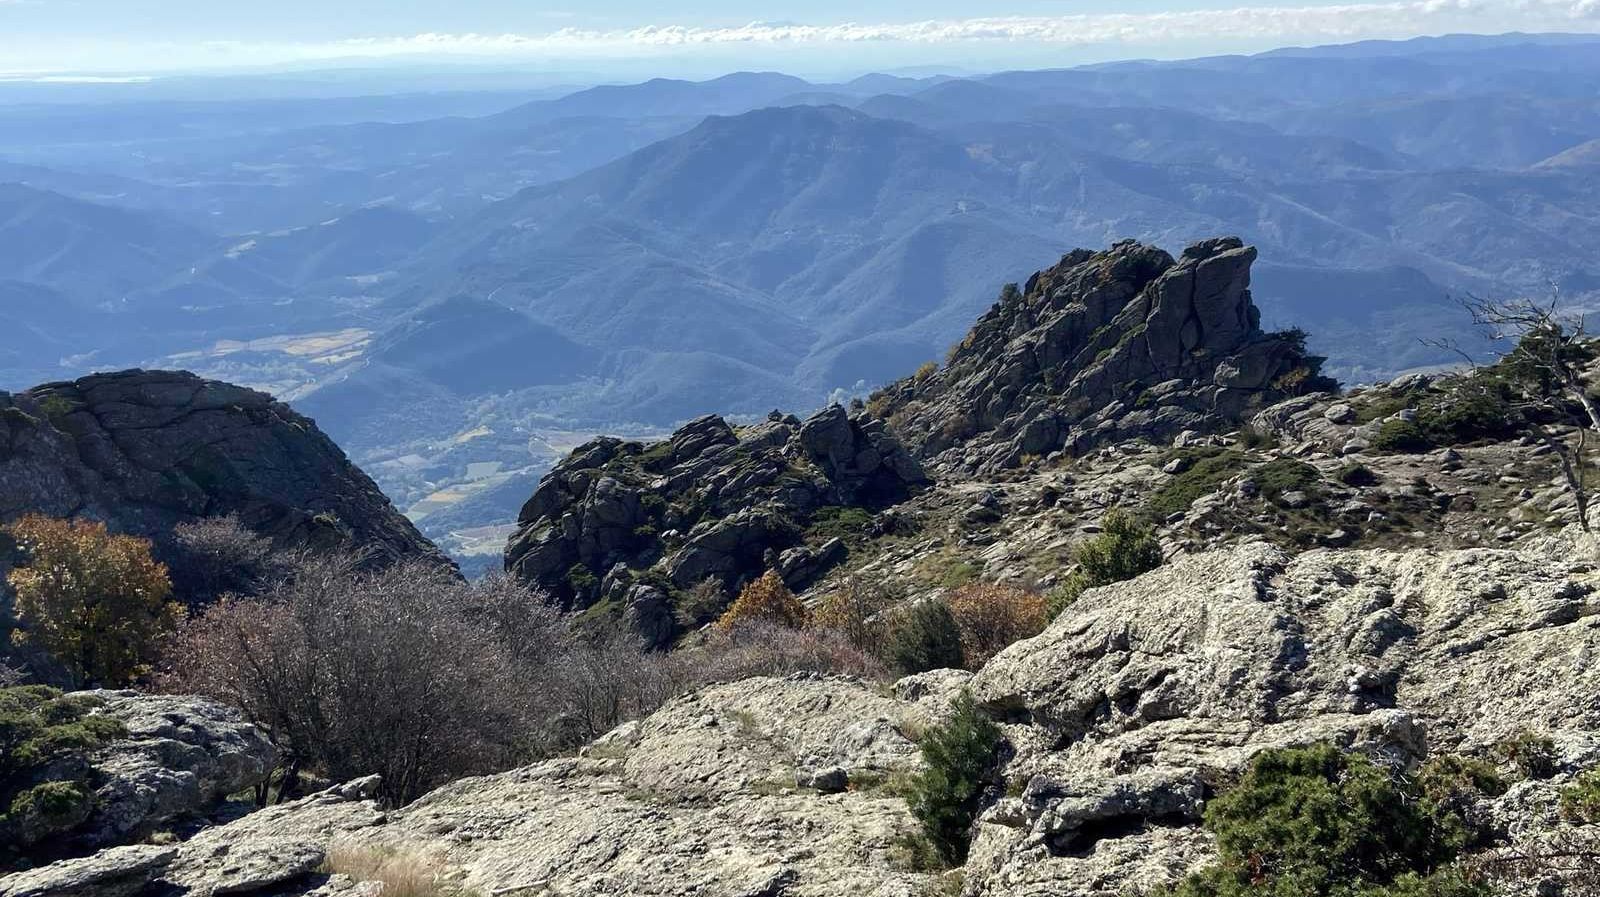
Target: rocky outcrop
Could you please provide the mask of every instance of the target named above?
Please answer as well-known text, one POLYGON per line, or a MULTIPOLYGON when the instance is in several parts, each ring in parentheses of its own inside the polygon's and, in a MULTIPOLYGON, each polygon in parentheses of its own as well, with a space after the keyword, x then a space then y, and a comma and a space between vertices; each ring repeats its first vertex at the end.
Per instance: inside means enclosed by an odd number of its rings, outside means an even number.
POLYGON ((733 897, 835 897, 842 894, 905 897, 924 892, 933 876, 906 870, 894 857, 896 838, 914 825, 901 799, 885 785, 891 775, 907 773, 919 762, 916 747, 904 734, 927 724, 923 710, 853 680, 798 676, 717 687, 674 701, 645 721, 626 724, 576 757, 551 760, 507 773, 456 782, 400 810, 384 813, 369 800, 376 782, 359 782, 265 810, 201 833, 162 858, 153 887, 169 894, 330 894, 344 888, 341 856, 378 855, 411 859, 454 892, 488 894, 635 895, 733 897), (817 789, 796 784, 821 772, 846 784, 817 789))
POLYGON ((1100 253, 1076 249, 1054 267, 1034 274, 1022 291, 1010 292, 981 318, 941 370, 893 384, 874 397, 873 410, 889 419, 919 456, 953 472, 991 472, 1017 466, 1026 458, 1061 451, 1076 455, 1103 444, 1134 438, 1166 441, 1181 431, 1231 430, 1252 409, 1296 393, 1329 387, 1296 334, 1264 334, 1248 288, 1255 251, 1236 238, 1219 238, 1189 246, 1178 260, 1159 249, 1128 240, 1100 253))
POLYGON ((103 520, 115 531, 165 540, 176 523, 229 513, 282 546, 336 547, 354 552, 373 565, 413 556, 449 563, 312 422, 263 393, 178 372, 129 371, 49 384, 15 395, 0 393, 0 522, 28 512, 103 520))
POLYGON ((113 719, 122 726, 120 734, 91 752, 62 752, 46 773, 51 781, 83 781, 93 794, 74 818, 43 820, 49 827, 12 832, 22 853, 49 857, 75 854, 136 841, 153 834, 193 824, 210 816, 230 795, 264 782, 278 763, 278 751, 261 730, 245 722, 236 711, 205 698, 106 691, 77 693, 80 701, 93 706, 92 715, 113 719))
MULTIPOLYGON (((1572 560, 1570 544, 1553 551, 1312 551, 1294 557, 1261 542, 1183 559, 1137 580, 1088 592, 1042 635, 1002 652, 971 681, 979 701, 1013 724, 1006 728, 1018 752, 1005 773, 1021 795, 996 801, 984 815, 967 876, 973 894, 1111 895, 1167 881, 1208 860, 1213 849, 1198 823, 1206 798, 1262 748, 1328 742, 1408 766, 1433 753, 1460 752, 1492 756, 1491 746, 1523 730, 1550 733, 1561 755, 1557 780, 1529 785, 1552 799, 1557 782, 1600 761, 1599 671, 1588 660, 1600 647, 1600 607, 1594 563, 1572 560)), ((1523 812, 1516 828, 1532 830, 1551 822, 1523 812)), ((1518 814, 1509 803, 1495 812, 1518 814)))
MULTIPOLYGON (((1531 731, 1550 737, 1551 768, 1527 779, 1505 768, 1512 787, 1472 808, 1513 850, 1599 837, 1561 817, 1559 789, 1600 763, 1600 669, 1590 662, 1600 647, 1600 581, 1593 540, 1573 537, 1516 550, 1317 550, 1294 556, 1261 541, 1180 559, 1135 580, 1088 591, 1037 637, 1009 647, 977 673, 936 670, 884 686, 805 674, 720 685, 676 699, 645 720, 625 724, 573 756, 449 785, 387 814, 370 803, 374 782, 359 782, 204 831, 168 857, 154 884, 166 893, 329 894, 356 886, 335 873, 350 853, 415 858, 449 887, 485 894, 757 895, 907 897, 951 884, 909 868, 895 845, 917 829, 895 782, 920 768, 916 736, 944 715, 964 688, 1000 722, 1005 736, 962 875, 968 897, 1114 897, 1172 882, 1215 858, 1215 844, 1201 822, 1207 804, 1264 749, 1326 742, 1404 768, 1447 752, 1491 758, 1508 737, 1531 731)), ((1544 869, 1512 893, 1557 893, 1544 869)))
POLYGON ((178 854, 177 848, 169 846, 136 845, 107 849, 91 856, 62 861, 0 878, 0 897, 132 897, 148 889, 178 854))
POLYGON ((261 730, 243 720, 238 712, 205 698, 146 694, 131 692, 92 692, 106 701, 98 712, 121 722, 127 734, 104 747, 92 759, 92 782, 96 785, 94 814, 78 829, 77 840, 90 846, 124 843, 150 834, 173 819, 205 813, 229 795, 265 781, 277 764, 278 751, 261 730))
POLYGON ((659 644, 671 638, 675 594, 711 578, 729 592, 768 569, 780 569, 797 588, 841 558, 843 547, 819 538, 808 547, 807 526, 826 508, 881 506, 903 498, 926 481, 921 468, 881 421, 834 405, 804 422, 775 412, 760 424, 736 429, 713 415, 688 423, 667 440, 651 446, 604 437, 579 448, 545 477, 523 509, 506 551, 506 569, 521 579, 542 587, 566 607, 581 609, 604 603, 639 620, 636 628, 659 644))

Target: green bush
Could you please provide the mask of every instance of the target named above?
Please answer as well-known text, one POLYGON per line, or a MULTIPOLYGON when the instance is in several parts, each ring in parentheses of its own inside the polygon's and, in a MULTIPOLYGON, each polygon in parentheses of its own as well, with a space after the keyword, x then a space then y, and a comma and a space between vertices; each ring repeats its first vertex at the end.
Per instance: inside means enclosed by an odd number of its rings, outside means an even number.
POLYGON ((1506 371, 1497 366, 1447 381, 1437 389, 1407 395, 1381 404, 1381 410, 1392 414, 1407 407, 1415 412, 1415 420, 1391 418, 1380 425, 1372 441, 1373 447, 1383 451, 1408 453, 1428 451, 1433 448, 1504 436, 1518 429, 1518 418, 1510 402, 1513 384, 1506 371))
POLYGON ((937 669, 961 669, 964 665, 959 626, 948 606, 941 601, 923 601, 912 605, 896 614, 891 624, 884 659, 890 666, 905 676, 937 669))
POLYGON ((970 844, 971 831, 1001 738, 999 728, 980 711, 969 693, 963 692, 954 703, 949 720, 927 731, 919 744, 925 766, 911 784, 907 800, 911 813, 922 825, 924 836, 940 858, 950 865, 959 865, 965 861, 970 844))
POLYGON ((833 538, 839 538, 850 544, 858 544, 864 539, 873 520, 872 514, 862 508, 842 506, 828 506, 817 509, 806 532, 807 540, 813 542, 825 542, 833 538))
POLYGON ((1238 444, 1244 448, 1253 450, 1274 448, 1278 445, 1278 441, 1272 433, 1252 425, 1248 425, 1241 428, 1238 432, 1238 444))
POLYGON ((1423 452, 1432 448, 1433 443, 1418 423, 1397 418, 1383 422, 1372 439, 1372 447, 1384 452, 1410 453, 1423 452))
POLYGON ((589 596, 599 588, 601 581, 586 565, 579 563, 572 566, 567 573, 567 581, 574 593, 580 596, 589 596))
POLYGON ((1487 892, 1447 867, 1458 848, 1449 831, 1440 827, 1440 809, 1424 797, 1415 782, 1387 771, 1360 755, 1344 753, 1327 744, 1308 747, 1268 750, 1258 755, 1238 785, 1210 802, 1205 813, 1205 825, 1217 838, 1218 862, 1190 876, 1169 892, 1180 897, 1467 897, 1486 897, 1487 892))
POLYGON ((1102 518, 1100 533, 1076 547, 1072 559, 1079 569, 1065 579, 1050 595, 1050 614, 1057 615, 1088 589, 1134 578, 1161 565, 1163 561, 1161 548, 1151 525, 1119 509, 1113 509, 1102 518))
MULTIPOLYGON (((103 744, 126 733, 124 727, 114 720, 89 713, 103 702, 87 695, 66 695, 41 685, 0 689, 0 843, 21 849, 81 823, 93 806, 93 791, 88 782, 88 755, 103 744)), ((12 860, 0 848, 0 863, 12 860)))
POLYGON ((1592 769, 1579 775, 1570 783, 1560 790, 1561 809, 1564 816, 1573 821, 1584 824, 1600 823, 1600 769, 1592 769))
POLYGON ((1540 780, 1552 777, 1556 773, 1557 761, 1556 747, 1552 739, 1545 735, 1526 730, 1522 730, 1502 740, 1494 748, 1500 759, 1516 768, 1523 778, 1540 780))
POLYGON ((1367 487, 1375 485, 1380 482, 1379 477, 1371 469, 1360 463, 1349 463, 1340 468, 1333 477, 1340 482, 1350 486, 1361 487, 1367 487))
POLYGON ((1490 819, 1480 818, 1478 803, 1481 797, 1496 797, 1505 794, 1508 786, 1493 765, 1481 760, 1451 754, 1433 758, 1423 764, 1416 777, 1416 785, 1426 806, 1432 814, 1438 837, 1446 844, 1457 851, 1484 846, 1492 839, 1493 829, 1490 819))

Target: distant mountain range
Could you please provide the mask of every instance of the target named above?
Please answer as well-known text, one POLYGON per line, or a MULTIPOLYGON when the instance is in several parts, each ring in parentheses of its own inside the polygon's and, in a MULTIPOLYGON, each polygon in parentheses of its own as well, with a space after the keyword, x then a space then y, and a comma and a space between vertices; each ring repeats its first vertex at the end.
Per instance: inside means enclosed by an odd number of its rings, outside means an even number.
POLYGON ((708 411, 748 415, 860 393, 942 354, 1007 280, 1049 264, 1068 249, 1134 237, 1166 245, 1234 233, 1263 249, 1254 292, 1270 326, 1303 326, 1335 374, 1358 381, 1451 360, 1415 337, 1470 334, 1448 295, 1562 294, 1579 306, 1600 298, 1600 37, 1513 35, 1368 43, 1176 62, 1137 62, 966 78, 877 76, 823 85, 776 73, 740 73, 705 82, 660 80, 527 98, 504 91, 427 98, 0 107, 0 229, 0 385, 18 386, 102 366, 177 364, 277 391, 314 416, 406 506, 452 506, 447 516, 544 464, 569 433, 615 428, 644 433, 708 411))

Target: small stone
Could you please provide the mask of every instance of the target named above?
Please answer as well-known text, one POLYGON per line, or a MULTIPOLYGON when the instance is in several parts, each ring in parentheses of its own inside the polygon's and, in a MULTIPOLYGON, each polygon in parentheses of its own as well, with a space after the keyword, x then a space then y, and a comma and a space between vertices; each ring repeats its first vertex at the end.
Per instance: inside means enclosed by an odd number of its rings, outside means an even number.
POLYGON ((1308 494, 1302 491, 1295 490, 1283 493, 1280 497, 1280 502, 1286 507, 1294 509, 1299 509, 1307 507, 1310 503, 1310 498, 1308 494))
POLYGON ((1347 455, 1363 453, 1370 449, 1371 445, 1368 440, 1360 438, 1356 438, 1346 441, 1341 448, 1341 454, 1347 455))
POLYGON ((796 774, 796 783, 799 787, 812 789, 827 794, 844 792, 848 786, 848 773, 844 768, 837 766, 823 768, 798 770, 796 774))
POLYGON ((1324 411, 1323 417, 1334 424, 1346 424, 1351 423, 1358 417, 1355 409, 1347 403, 1336 403, 1324 411))
POLYGON ((1187 457, 1181 456, 1171 460, 1162 467, 1163 472, 1170 475, 1174 475, 1182 473, 1190 467, 1192 463, 1191 459, 1187 457))

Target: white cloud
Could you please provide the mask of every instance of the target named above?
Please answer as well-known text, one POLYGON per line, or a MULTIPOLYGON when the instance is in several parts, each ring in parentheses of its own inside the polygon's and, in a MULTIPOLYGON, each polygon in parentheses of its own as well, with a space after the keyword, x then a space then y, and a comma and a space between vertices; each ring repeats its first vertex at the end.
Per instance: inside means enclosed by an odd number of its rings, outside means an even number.
POLYGON ((704 47, 718 45, 808 45, 890 43, 920 45, 995 42, 1023 42, 1054 45, 1147 44, 1213 40, 1260 40, 1314 38, 1334 40, 1447 32, 1600 30, 1600 0, 1407 0, 1403 2, 1360 3, 1325 6, 1275 6, 1150 13, 1111 13, 1037 17, 987 17, 895 23, 845 23, 822 25, 753 23, 735 27, 660 25, 614 30, 567 28, 538 35, 437 33, 345 40, 302 49, 355 56, 424 53, 512 54, 704 47))
MULTIPOLYGON (((1164 56, 1430 34, 1564 31, 1600 33, 1600 0, 1375 0, 1327 5, 1240 6, 1170 12, 978 17, 901 22, 847 22, 827 24, 753 23, 728 28, 673 24, 613 29, 564 27, 538 33, 428 33, 317 41, 230 40, 199 42, 122 40, 96 36, 71 45, 38 46, 26 40, 0 37, 0 53, 12 68, 57 71, 139 71, 283 64, 350 57, 459 56, 550 61, 598 60, 644 68, 649 58, 670 55, 686 60, 721 58, 726 65, 761 64, 780 51, 793 51, 784 64, 803 64, 802 56, 832 64, 843 57, 863 67, 886 57, 901 63, 956 57, 984 64, 1010 64, 1024 59, 1121 58, 1132 55, 1164 56), (1057 51, 1088 47, 1074 55, 1057 51)), ((0 0, 1 5, 40 0, 0 0)))

